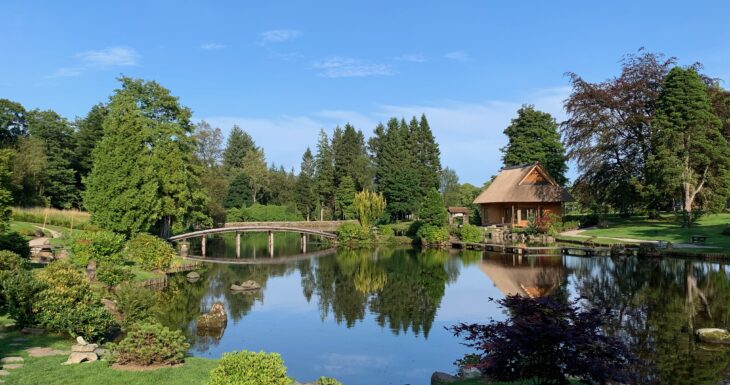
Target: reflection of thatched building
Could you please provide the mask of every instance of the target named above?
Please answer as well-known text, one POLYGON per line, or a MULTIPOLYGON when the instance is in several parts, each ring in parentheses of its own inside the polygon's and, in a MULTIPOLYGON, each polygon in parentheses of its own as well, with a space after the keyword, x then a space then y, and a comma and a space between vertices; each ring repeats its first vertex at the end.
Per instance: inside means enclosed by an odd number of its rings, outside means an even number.
POLYGON ((517 294, 532 298, 540 297, 549 295, 559 288, 565 277, 565 272, 562 262, 562 257, 525 257, 496 255, 484 258, 478 267, 485 273, 498 289, 505 295, 513 295, 517 294))

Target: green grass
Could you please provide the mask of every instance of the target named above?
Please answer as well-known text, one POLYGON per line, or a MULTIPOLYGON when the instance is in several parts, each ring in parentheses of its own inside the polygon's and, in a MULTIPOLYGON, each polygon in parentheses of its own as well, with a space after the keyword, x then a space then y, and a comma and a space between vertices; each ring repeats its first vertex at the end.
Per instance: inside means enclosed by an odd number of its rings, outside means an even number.
POLYGON ((589 236, 619 238, 631 238, 645 240, 658 240, 670 242, 674 244, 681 243, 690 243, 692 235, 699 235, 707 237, 706 245, 718 248, 730 249, 730 236, 720 234, 730 223, 730 213, 707 215, 701 218, 693 228, 682 228, 672 215, 665 215, 661 220, 650 220, 645 217, 610 218, 608 228, 588 230, 580 234, 589 236))
POLYGON ((586 243, 590 238, 590 241, 598 245, 628 244, 630 242, 626 242, 615 240, 617 239, 598 237, 592 238, 577 236, 572 236, 560 235, 556 237, 557 242, 564 241, 573 241, 582 243, 586 243))

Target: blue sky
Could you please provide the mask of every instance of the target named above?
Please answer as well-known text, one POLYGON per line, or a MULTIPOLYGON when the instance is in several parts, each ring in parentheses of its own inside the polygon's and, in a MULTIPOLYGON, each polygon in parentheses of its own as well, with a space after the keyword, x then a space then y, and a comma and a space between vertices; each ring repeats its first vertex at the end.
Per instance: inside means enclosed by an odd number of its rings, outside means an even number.
POLYGON ((502 132, 521 104, 530 103, 563 119, 562 102, 568 94, 567 70, 596 82, 618 74, 620 57, 641 47, 678 57, 682 64, 702 62, 708 75, 730 80, 730 30, 727 26, 730 1, 702 1, 678 3, 655 1, 516 1, 504 2, 482 1, 279 1, 257 2, 211 1, 3 1, 0 5, 3 21, 0 25, 0 97, 20 102, 27 108, 53 109, 70 119, 84 115, 93 104, 106 100, 117 85, 115 78, 120 74, 158 81, 194 111, 194 119, 204 119, 227 132, 235 122, 248 131, 266 151, 268 161, 296 168, 306 147, 315 145, 318 130, 350 122, 369 135, 375 124, 392 116, 427 115, 441 148, 443 164, 456 170, 463 181, 480 185, 500 168, 500 148, 506 142, 502 132))

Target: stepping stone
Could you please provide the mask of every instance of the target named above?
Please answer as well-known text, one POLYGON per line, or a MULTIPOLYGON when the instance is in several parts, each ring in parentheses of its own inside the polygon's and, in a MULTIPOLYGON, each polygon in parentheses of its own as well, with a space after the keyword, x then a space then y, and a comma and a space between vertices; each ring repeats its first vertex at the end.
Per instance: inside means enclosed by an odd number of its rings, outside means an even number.
POLYGON ((29 334, 38 336, 43 334, 45 333, 45 329, 41 328, 37 328, 28 327, 21 329, 21 333, 25 334, 29 334))
POLYGON ((11 341, 16 342, 26 342, 30 340, 28 338, 18 337, 19 338, 15 338, 11 341))
POLYGON ((7 369, 11 370, 23 368, 23 364, 4 364, 2 369, 9 370, 7 369))
POLYGON ((6 370, 0 370, 0 376, 7 376, 11 373, 6 370))
POLYGON ((18 342, 13 342, 8 345, 10 346, 14 346, 14 347, 23 345, 22 343, 18 342))
POLYGON ((0 359, 0 363, 4 364, 15 363, 20 363, 24 362, 24 358, 19 356, 10 356, 12 357, 7 357, 0 359))
POLYGON ((71 353, 68 351, 59 350, 45 347, 34 347, 26 350, 26 351, 30 357, 43 357, 61 355, 66 355, 71 353))

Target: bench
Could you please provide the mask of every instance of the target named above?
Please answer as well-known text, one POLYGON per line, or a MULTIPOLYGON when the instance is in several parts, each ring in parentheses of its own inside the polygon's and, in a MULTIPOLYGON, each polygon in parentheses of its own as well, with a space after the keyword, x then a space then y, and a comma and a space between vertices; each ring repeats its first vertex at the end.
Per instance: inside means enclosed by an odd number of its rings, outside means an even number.
POLYGON ((694 244, 705 244, 707 236, 696 235, 692 235, 691 238, 691 243, 694 244))

